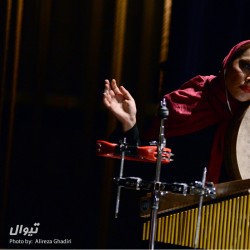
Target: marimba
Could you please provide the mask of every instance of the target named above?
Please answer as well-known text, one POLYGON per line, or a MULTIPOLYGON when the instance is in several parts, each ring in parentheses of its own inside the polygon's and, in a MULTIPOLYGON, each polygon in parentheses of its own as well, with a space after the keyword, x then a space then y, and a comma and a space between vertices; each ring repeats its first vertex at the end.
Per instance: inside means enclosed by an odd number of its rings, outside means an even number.
MULTIPOLYGON (((249 144, 250 146, 250 106, 246 107, 237 119, 233 121, 232 126, 229 130, 227 154, 229 156, 226 160, 231 177, 238 180, 215 185, 216 193, 216 198, 204 197, 201 210, 198 209, 199 195, 188 195, 178 194, 171 191, 166 183, 163 183, 162 190, 167 191, 159 200, 159 204, 158 215, 156 224, 157 226, 154 241, 184 247, 208 249, 250 249, 250 155, 249 144), (200 220, 198 234, 198 245, 196 244, 197 236, 197 224, 198 217, 200 220)), ((157 147, 153 146, 133 147, 125 145, 119 145, 99 140, 97 143, 97 154, 101 156, 121 159, 121 152, 126 152, 123 159, 136 161, 149 162, 155 162, 157 158, 157 147)), ((141 198, 141 216, 146 220, 143 224, 142 240, 150 240, 150 231, 151 223, 150 219, 152 206, 151 202, 152 200, 152 192, 147 196, 141 198)), ((143 189, 148 190, 152 189, 152 183, 146 183, 139 178, 130 177, 126 178, 121 176, 115 179, 119 187, 125 187, 137 190, 143 189)), ((171 149, 164 147, 162 153, 162 164, 168 164, 171 160, 171 149)))
MULTIPOLYGON (((217 195, 215 199, 205 198, 202 208, 199 235, 198 248, 207 249, 250 249, 250 195, 248 191, 250 188, 250 179, 217 184, 215 186, 217 195)), ((157 222, 157 226, 155 242, 170 244, 185 247, 194 247, 194 243, 198 214, 198 196, 186 196, 170 193, 160 198, 160 204, 157 222)), ((150 232, 150 215, 151 199, 150 194, 141 199, 141 217, 145 218, 143 225, 142 240, 149 240, 150 232)))
MULTIPOLYGON (((216 189, 216 199, 204 199, 201 214, 201 220, 198 240, 198 248, 207 249, 250 249, 250 195, 249 193, 250 187, 250 107, 248 103, 231 123, 228 131, 227 138, 226 158, 227 168, 232 179, 238 179, 240 180, 215 185, 216 189)), ((160 199, 160 206, 157 221, 157 228, 155 241, 158 242, 193 248, 196 231, 196 227, 198 215, 198 196, 183 196, 170 193, 160 199)), ((141 200, 141 216, 145 218, 143 227, 142 240, 149 240, 150 224, 150 220, 146 218, 150 216, 150 205, 151 197, 143 197, 141 200)))

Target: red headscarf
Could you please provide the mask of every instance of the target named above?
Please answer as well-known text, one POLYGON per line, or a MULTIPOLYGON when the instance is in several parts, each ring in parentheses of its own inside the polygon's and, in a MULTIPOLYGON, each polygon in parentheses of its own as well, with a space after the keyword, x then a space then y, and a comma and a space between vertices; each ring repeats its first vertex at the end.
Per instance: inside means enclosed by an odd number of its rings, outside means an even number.
POLYGON ((218 128, 215 135, 211 152, 210 161, 208 165, 208 171, 207 180, 217 183, 219 181, 219 177, 224 155, 224 144, 225 134, 229 121, 238 108, 240 103, 231 97, 228 92, 228 96, 230 107, 228 106, 227 101, 226 89, 224 79, 224 69, 226 68, 232 57, 243 45, 250 43, 250 40, 246 40, 241 42, 232 48, 223 61, 221 70, 217 76, 212 75, 208 76, 199 76, 195 77, 184 84, 177 90, 165 95, 169 112, 169 118, 166 122, 166 136, 175 136, 189 134, 200 130, 212 125, 218 124, 218 128))

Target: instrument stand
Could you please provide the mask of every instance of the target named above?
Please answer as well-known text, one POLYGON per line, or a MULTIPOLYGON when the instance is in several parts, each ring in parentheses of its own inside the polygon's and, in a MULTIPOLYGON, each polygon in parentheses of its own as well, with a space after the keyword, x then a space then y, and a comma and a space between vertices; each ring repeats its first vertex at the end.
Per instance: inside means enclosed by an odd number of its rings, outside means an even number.
MULTIPOLYGON (((165 99, 162 100, 159 111, 159 116, 161 120, 158 142, 154 142, 154 145, 157 145, 157 153, 156 166, 155 177, 154 181, 144 181, 139 177, 123 177, 124 162, 126 154, 130 154, 133 149, 128 146, 125 137, 119 144, 117 150, 121 160, 120 165, 120 170, 119 177, 114 178, 114 179, 118 186, 117 191, 116 203, 115 212, 115 218, 118 218, 120 200, 121 188, 125 188, 137 190, 144 190, 151 191, 152 197, 150 229, 149 242, 149 249, 154 249, 156 232, 157 224, 157 218, 159 207, 160 197, 170 192, 185 195, 189 194, 192 195, 200 195, 199 212, 196 228, 196 232, 194 242, 195 242, 194 247, 197 249, 200 224, 201 214, 201 208, 203 200, 203 196, 215 198, 216 194, 216 190, 213 183, 206 183, 206 167, 204 170, 202 183, 197 181, 188 186, 186 183, 166 183, 160 181, 162 161, 166 156, 166 152, 164 155, 164 149, 166 145, 166 141, 164 129, 164 122, 167 118, 169 113, 167 108, 165 99)), ((167 157, 171 162, 171 153, 167 157)))
MULTIPOLYGON (((126 138, 124 138, 122 142, 120 144, 121 159, 120 166, 119 179, 123 178, 124 161, 125 155, 126 146, 127 146, 126 142, 126 138)), ((116 204, 115 211, 115 218, 118 218, 119 209, 120 203, 120 199, 121 187, 122 186, 118 185, 117 190, 116 204)))
POLYGON ((157 222, 157 216, 159 207, 159 203, 161 192, 160 188, 161 186, 160 177, 161 173, 162 157, 163 148, 166 146, 166 141, 164 133, 164 122, 167 118, 169 113, 167 108, 165 99, 164 98, 162 102, 161 100, 161 105, 159 111, 159 116, 161 119, 160 129, 158 142, 157 149, 157 157, 156 170, 154 183, 152 193, 152 200, 151 215, 150 230, 150 234, 149 249, 154 249, 155 238, 157 222))
MULTIPOLYGON (((201 195, 200 197, 198 210, 198 214, 196 226, 196 229, 194 241, 194 249, 197 249, 198 247, 199 236, 201 220, 201 214, 202 210, 203 198, 205 196, 201 195)), ((201 185, 202 189, 206 188, 205 187, 206 180, 207 168, 204 168, 202 180, 201 185)))

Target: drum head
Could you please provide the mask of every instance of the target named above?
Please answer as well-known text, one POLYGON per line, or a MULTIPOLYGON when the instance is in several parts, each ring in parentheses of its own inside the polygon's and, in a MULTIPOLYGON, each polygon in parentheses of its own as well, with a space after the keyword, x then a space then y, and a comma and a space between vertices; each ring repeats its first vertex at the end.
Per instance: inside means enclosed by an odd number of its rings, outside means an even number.
POLYGON ((250 179, 250 107, 249 103, 245 109, 241 112, 239 116, 234 119, 229 129, 228 140, 226 143, 227 147, 226 154, 226 164, 228 171, 229 176, 233 179, 250 179))

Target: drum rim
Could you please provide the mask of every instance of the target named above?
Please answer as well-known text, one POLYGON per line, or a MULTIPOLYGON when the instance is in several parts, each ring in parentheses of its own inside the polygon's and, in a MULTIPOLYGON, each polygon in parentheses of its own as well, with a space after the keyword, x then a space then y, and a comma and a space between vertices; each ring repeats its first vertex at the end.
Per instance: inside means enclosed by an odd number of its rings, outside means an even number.
POLYGON ((240 110, 232 119, 229 124, 229 126, 227 130, 225 141, 225 149, 224 160, 227 174, 230 180, 233 180, 242 179, 237 159, 237 142, 239 129, 241 125, 243 119, 246 113, 250 108, 250 103, 248 102, 243 105, 242 106, 240 110))

